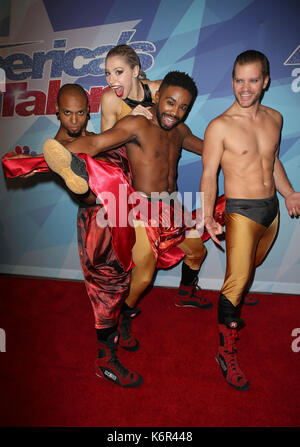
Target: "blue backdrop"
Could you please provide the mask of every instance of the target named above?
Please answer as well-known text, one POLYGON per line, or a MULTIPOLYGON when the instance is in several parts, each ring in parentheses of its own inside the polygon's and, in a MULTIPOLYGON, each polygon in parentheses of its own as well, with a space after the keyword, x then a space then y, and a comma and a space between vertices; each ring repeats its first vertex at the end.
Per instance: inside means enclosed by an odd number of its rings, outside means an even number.
MULTIPOLYGON (((0 108, 1 155, 19 146, 28 146, 30 151, 40 153, 44 140, 55 135, 58 125, 54 108, 56 93, 60 85, 69 82, 79 82, 89 93, 92 112, 88 130, 100 132, 99 97, 106 84, 104 74, 104 57, 109 48, 119 43, 128 43, 136 49, 149 79, 161 79, 169 70, 185 71, 195 79, 200 93, 187 122, 194 133, 202 138, 208 122, 232 104, 231 69, 236 55, 247 49, 258 49, 266 54, 271 63, 271 85, 262 103, 280 111, 284 118, 280 158, 295 189, 300 190, 299 110, 300 88, 299 1, 253 0, 153 0, 149 2, 118 0, 103 3, 96 0, 29 0, 22 2, 15 0, 2 0, 0 6, 0 86, 2 90, 0 108)), ((77 206, 62 185, 49 174, 40 174, 29 180, 6 180, 1 172, 0 273, 76 279, 82 279, 77 249, 76 222, 77 206)), ((300 229, 299 220, 288 218, 283 199, 279 196, 281 212, 280 232, 272 251, 262 266, 257 269, 253 290, 293 293, 300 293, 300 256, 299 251, 300 229)), ((213 289, 219 289, 224 276, 225 254, 208 241, 208 256, 201 271, 201 286, 213 289)), ((201 157, 185 152, 180 160, 179 175, 179 191, 198 191, 202 168, 201 157)), ((179 283, 180 271, 178 266, 171 270, 159 272, 155 284, 175 286, 179 283)), ((220 176, 220 194, 224 190, 220 176)))

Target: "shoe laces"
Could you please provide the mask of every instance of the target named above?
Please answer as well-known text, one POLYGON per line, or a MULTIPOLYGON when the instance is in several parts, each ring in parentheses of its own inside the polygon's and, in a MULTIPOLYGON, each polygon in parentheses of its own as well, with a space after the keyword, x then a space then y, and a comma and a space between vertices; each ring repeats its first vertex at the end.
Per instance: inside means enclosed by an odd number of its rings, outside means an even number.
POLYGON ((236 330, 232 329, 228 331, 228 332, 226 335, 226 349, 223 349, 229 354, 234 354, 237 352, 236 341, 238 339, 238 335, 236 330))
POLYGON ((238 334, 236 330, 230 330, 226 336, 226 347, 225 351, 227 355, 228 363, 228 368, 231 372, 231 376, 233 377, 237 376, 237 381, 238 381, 244 378, 244 376, 239 366, 237 359, 236 352, 237 352, 236 341, 238 338, 238 334))

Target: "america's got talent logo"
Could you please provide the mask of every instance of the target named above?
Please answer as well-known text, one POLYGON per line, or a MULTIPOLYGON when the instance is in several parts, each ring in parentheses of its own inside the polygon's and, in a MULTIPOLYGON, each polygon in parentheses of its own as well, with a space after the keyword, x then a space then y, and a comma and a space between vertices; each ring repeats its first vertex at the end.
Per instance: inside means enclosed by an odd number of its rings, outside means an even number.
MULTIPOLYGON (((300 65, 300 45, 298 45, 296 49, 289 56, 284 63, 284 65, 289 66, 295 66, 300 65)), ((294 93, 296 93, 300 92, 300 67, 293 68, 291 75, 294 78, 291 84, 291 88, 294 93)))
POLYGON ((52 42, 51 48, 42 49, 29 53, 30 46, 39 44, 45 46, 45 41, 9 43, 0 47, 2 52, 8 52, 4 55, 0 55, 0 104, 0 115, 5 118, 16 116, 24 117, 32 115, 38 116, 55 114, 55 107, 57 94, 65 76, 73 82, 72 78, 78 79, 90 76, 98 83, 99 77, 104 85, 91 86, 87 94, 90 106, 90 113, 99 113, 100 101, 103 90, 106 86, 105 77, 105 58, 108 51, 116 45, 128 44, 136 51, 140 59, 142 69, 146 72, 154 65, 153 53, 157 50, 155 46, 151 41, 131 41, 136 32, 135 28, 130 30, 121 30, 117 41, 109 44, 100 44, 94 48, 86 46, 69 46, 71 39, 55 37, 52 42), (42 87, 31 89, 28 86, 44 80, 49 82, 42 87), (14 47, 18 48, 17 52, 14 47))

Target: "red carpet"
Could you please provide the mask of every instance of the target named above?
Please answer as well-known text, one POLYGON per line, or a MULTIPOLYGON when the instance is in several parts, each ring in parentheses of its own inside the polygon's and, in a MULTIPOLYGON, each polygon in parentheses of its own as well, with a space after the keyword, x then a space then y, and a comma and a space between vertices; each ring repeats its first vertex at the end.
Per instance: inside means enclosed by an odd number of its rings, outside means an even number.
POLYGON ((142 348, 134 354, 119 349, 119 358, 142 374, 145 383, 139 388, 124 389, 94 376, 94 360, 96 352, 96 339, 91 307, 83 282, 73 282, 0 276, 1 295, 0 306, 0 326, 6 332, 6 352, 0 352, 0 426, 39 427, 300 427, 300 353, 292 350, 292 330, 300 327, 300 296, 257 295, 261 302, 256 307, 244 307, 243 316, 246 326, 241 332, 238 344, 240 364, 250 382, 250 391, 239 392, 225 383, 214 357, 218 341, 216 321, 217 292, 206 292, 214 301, 214 308, 209 310, 181 309, 173 305, 174 289, 154 288, 140 302, 141 314, 134 322, 135 331, 142 348))

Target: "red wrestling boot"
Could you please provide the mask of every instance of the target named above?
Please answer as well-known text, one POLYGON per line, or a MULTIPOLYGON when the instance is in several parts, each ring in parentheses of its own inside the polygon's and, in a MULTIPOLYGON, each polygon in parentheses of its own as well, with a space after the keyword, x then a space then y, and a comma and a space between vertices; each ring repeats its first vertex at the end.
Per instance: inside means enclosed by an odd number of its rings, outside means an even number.
POLYGON ((201 309, 207 309, 212 308, 213 305, 211 301, 201 296, 201 288, 197 285, 198 281, 198 277, 196 277, 192 285, 186 286, 181 281, 178 291, 177 296, 175 300, 175 305, 178 307, 193 307, 201 309))
POLYGON ((131 308, 133 309, 128 308, 127 310, 121 312, 119 322, 120 337, 119 342, 120 347, 129 351, 136 351, 139 349, 140 345, 137 339, 132 335, 131 326, 131 320, 137 316, 141 311, 137 308, 131 308))
POLYGON ((237 329, 244 323, 237 315, 238 313, 238 308, 234 306, 225 296, 221 294, 219 299, 218 308, 219 329, 220 343, 218 351, 215 358, 220 367, 225 380, 232 386, 241 391, 248 390, 249 386, 249 382, 240 368, 238 363, 236 341, 238 337, 237 329))
POLYGON ((238 337, 237 330, 237 322, 231 322, 229 327, 225 325, 219 325, 220 345, 216 356, 216 360, 220 366, 223 375, 226 381, 231 385, 237 389, 243 391, 248 390, 249 386, 249 382, 240 368, 238 363, 237 356, 237 352, 236 341, 238 337))
POLYGON ((98 357, 96 361, 96 374, 98 377, 105 378, 123 387, 135 387, 141 385, 143 381, 142 377, 134 371, 128 369, 121 364, 117 357, 117 345, 120 332, 116 331, 108 337, 106 341, 98 342, 98 357))

